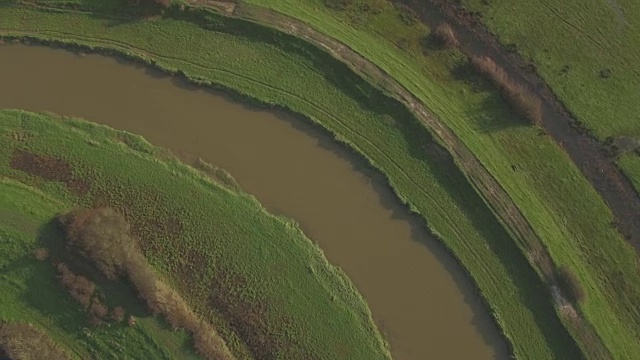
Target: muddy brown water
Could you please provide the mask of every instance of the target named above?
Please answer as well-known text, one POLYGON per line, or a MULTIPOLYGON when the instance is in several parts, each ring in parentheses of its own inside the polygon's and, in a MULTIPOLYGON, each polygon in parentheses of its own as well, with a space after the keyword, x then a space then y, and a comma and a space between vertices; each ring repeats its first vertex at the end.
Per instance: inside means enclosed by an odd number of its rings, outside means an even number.
POLYGON ((246 191, 256 196, 269 211, 295 219, 307 235, 320 245, 330 262, 341 267, 355 284, 368 303, 378 326, 390 342, 393 358, 400 360, 444 359, 500 359, 509 357, 506 345, 467 277, 451 256, 429 235, 419 219, 409 213, 385 184, 381 176, 364 166, 360 158, 319 130, 301 120, 282 113, 257 109, 232 101, 218 92, 200 89, 174 77, 122 60, 96 55, 79 56, 64 50, 36 46, 0 45, 0 108, 15 108, 33 111, 50 111, 62 115, 75 116, 141 135, 156 145, 168 148, 187 163, 199 157, 229 171, 246 191))

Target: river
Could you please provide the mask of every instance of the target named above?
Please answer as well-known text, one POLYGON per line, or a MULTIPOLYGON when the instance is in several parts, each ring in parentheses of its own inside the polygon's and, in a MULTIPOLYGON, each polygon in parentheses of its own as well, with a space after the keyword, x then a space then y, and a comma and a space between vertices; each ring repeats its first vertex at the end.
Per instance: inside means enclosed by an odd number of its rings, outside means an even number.
POLYGON ((125 60, 96 55, 80 56, 64 50, 38 46, 2 45, 0 51, 0 108, 15 108, 33 111, 50 111, 62 115, 75 116, 141 135, 155 145, 167 148, 184 161, 192 164, 198 157, 230 172, 245 191, 255 195, 269 211, 295 219, 307 235, 320 245, 330 262, 342 268, 367 301, 378 326, 390 343, 393 357, 398 360, 448 359, 480 359, 508 358, 506 346, 495 324, 483 306, 468 277, 438 242, 429 235, 419 219, 400 203, 379 174, 369 169, 359 157, 310 124, 287 114, 250 107, 231 100, 221 93, 192 86, 182 80, 125 60))

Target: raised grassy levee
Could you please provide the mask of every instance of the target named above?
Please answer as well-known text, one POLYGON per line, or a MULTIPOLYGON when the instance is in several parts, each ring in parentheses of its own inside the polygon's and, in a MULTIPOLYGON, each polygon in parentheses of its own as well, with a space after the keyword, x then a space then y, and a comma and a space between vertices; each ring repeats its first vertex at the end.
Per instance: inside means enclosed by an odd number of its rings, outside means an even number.
MULTIPOLYGON (((0 1, 0 34, 5 42, 27 42, 66 47, 80 54, 98 52, 139 62, 168 74, 179 75, 178 86, 219 88, 243 101, 275 107, 295 115, 287 121, 322 130, 346 146, 368 172, 378 175, 415 216, 411 225, 444 246, 462 268, 471 280, 516 359, 634 359, 640 352, 640 317, 635 306, 640 297, 640 274, 635 250, 619 231, 628 220, 606 205, 601 187, 594 188, 593 179, 554 136, 545 135, 546 112, 537 112, 537 94, 503 73, 498 61, 466 54, 465 39, 455 39, 459 25, 431 31, 408 1, 253 0, 240 2, 198 1, 149 2, 135 1, 49 0, 36 2, 0 1)), ((2 182, 6 218, 1 229, 13 239, 4 251, 13 256, 5 283, 19 293, 32 290, 32 279, 40 279, 72 315, 54 316, 23 296, 5 301, 26 315, 10 317, 6 310, 1 320, 37 324, 63 349, 78 356, 104 351, 113 342, 135 357, 143 353, 166 358, 202 356, 195 331, 170 331, 163 314, 136 297, 136 286, 112 284, 89 265, 88 278, 103 295, 95 297, 109 309, 121 306, 139 309, 135 326, 114 322, 93 330, 98 336, 77 337, 81 320, 101 312, 91 296, 84 312, 55 283, 54 259, 39 262, 27 253, 65 236, 50 223, 56 212, 109 206, 126 217, 146 259, 160 278, 184 298, 191 310, 219 333, 232 358, 338 359, 423 358, 429 354, 429 337, 394 337, 395 325, 386 326, 372 304, 373 316, 354 286, 291 221, 268 214, 254 198, 242 192, 231 178, 215 168, 213 181, 137 137, 75 120, 60 120, 53 116, 11 111, 2 113, 2 182), (16 271, 19 258, 34 272, 16 271)), ((585 125, 595 128, 603 112, 590 111, 572 79, 564 89, 538 57, 533 57, 550 86, 585 125)), ((488 27, 505 36, 516 33, 498 6, 468 3, 494 15, 488 27)), ((634 135, 630 121, 596 131, 612 129, 628 138, 613 143, 631 150, 634 135)), ((23 95, 11 98, 11 86, 0 106, 30 108, 23 95)), ((619 160, 635 184, 635 155, 628 151, 619 160)), ((490 335, 487 341, 496 357, 503 356, 501 341, 490 335)), ((614 88, 632 99, 632 79, 614 88)), ((613 79, 618 71, 601 71, 599 82, 613 79)), ((57 103, 34 109, 67 112, 57 103)), ((633 12, 621 12, 629 19, 621 29, 633 28, 633 12)), ((542 49, 555 36, 540 36, 542 49)), ((488 334, 494 331, 492 325, 477 327, 488 334)), ((184 161, 201 154, 177 154, 184 161)), ((593 66, 575 59, 577 69, 593 66)), ((312 239, 317 231, 302 224, 312 239)), ((466 346, 462 338, 450 346, 466 346)), ((354 272, 353 282, 365 281, 354 272)), ((552 59, 563 51, 553 48, 552 59)), ((438 357, 454 356, 444 351, 438 357)))

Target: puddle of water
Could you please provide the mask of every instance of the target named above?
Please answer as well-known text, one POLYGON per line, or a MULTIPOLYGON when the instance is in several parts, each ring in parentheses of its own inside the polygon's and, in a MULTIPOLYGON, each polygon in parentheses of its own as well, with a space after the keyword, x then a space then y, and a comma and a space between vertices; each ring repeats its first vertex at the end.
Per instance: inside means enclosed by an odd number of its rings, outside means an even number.
POLYGON ((401 205, 379 175, 368 169, 356 157, 325 134, 302 121, 280 113, 263 111, 236 103, 215 92, 194 87, 182 81, 125 61, 94 55, 82 58, 64 50, 18 45, 0 46, 0 108, 16 108, 34 111, 50 111, 58 114, 79 117, 144 136, 151 143, 169 149, 184 161, 191 162, 198 157, 229 171, 246 191, 256 196, 269 210, 296 219, 309 237, 318 242, 330 261, 343 269, 366 299, 379 327, 389 340, 394 358, 399 360, 430 359, 483 359, 506 358, 508 354, 505 344, 466 276, 447 252, 426 232, 419 219, 401 205))

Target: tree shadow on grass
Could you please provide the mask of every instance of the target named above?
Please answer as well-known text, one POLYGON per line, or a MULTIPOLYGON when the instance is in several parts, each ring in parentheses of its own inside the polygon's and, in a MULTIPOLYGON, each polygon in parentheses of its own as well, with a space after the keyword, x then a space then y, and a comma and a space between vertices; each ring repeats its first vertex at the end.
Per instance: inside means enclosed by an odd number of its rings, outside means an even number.
MULTIPOLYGON (((56 277, 57 271, 53 263, 63 262, 75 273, 86 277, 97 285, 96 293, 103 297, 102 302, 112 310, 115 306, 122 306, 126 311, 127 316, 131 315, 138 319, 154 319, 154 315, 149 311, 145 303, 138 298, 131 285, 125 280, 110 281, 91 264, 67 251, 65 235, 58 225, 56 219, 51 219, 39 229, 37 241, 38 245, 47 249, 50 256, 44 261, 37 261, 33 259, 27 259, 32 269, 23 298, 24 303, 52 321, 56 327, 70 334, 74 334, 79 339, 85 338, 87 329, 103 332, 111 332, 116 336, 118 329, 129 327, 126 319, 119 323, 111 323, 96 327, 90 324, 88 315, 61 285, 56 277)), ((174 331, 166 321, 156 316, 153 328, 171 332, 174 331)), ((195 354, 190 339, 180 344, 179 350, 184 354, 195 354)), ((152 344, 162 352, 163 344, 152 344)))
MULTIPOLYGON (((104 303, 110 307, 123 306, 129 315, 142 318, 151 316, 150 312, 142 301, 136 295, 131 286, 123 281, 110 281, 90 264, 67 251, 65 235, 58 225, 56 220, 52 219, 42 226, 39 230, 37 239, 39 246, 46 248, 50 255, 46 260, 34 263, 34 270, 27 283, 27 290, 24 296, 24 301, 29 305, 44 315, 53 319, 57 326, 66 331, 76 332, 88 326, 88 317, 78 304, 61 285, 56 277, 57 273, 54 263, 60 262, 64 263, 75 273, 86 277, 97 285, 97 290, 104 298, 104 303)), ((110 326, 126 326, 126 322, 122 324, 113 324, 110 326)))
POLYGON ((128 5, 125 0, 117 1, 93 0, 85 0, 82 6, 71 3, 66 5, 62 4, 57 6, 72 10, 80 10, 89 17, 100 21, 108 28, 142 21, 149 18, 162 15, 162 9, 156 6, 149 5, 143 6, 138 6, 128 5))
POLYGON ((489 93, 483 100, 478 111, 466 113, 467 117, 473 121, 476 129, 482 133, 495 133, 510 129, 531 126, 525 119, 513 113, 508 106, 502 97, 494 91, 489 93))

